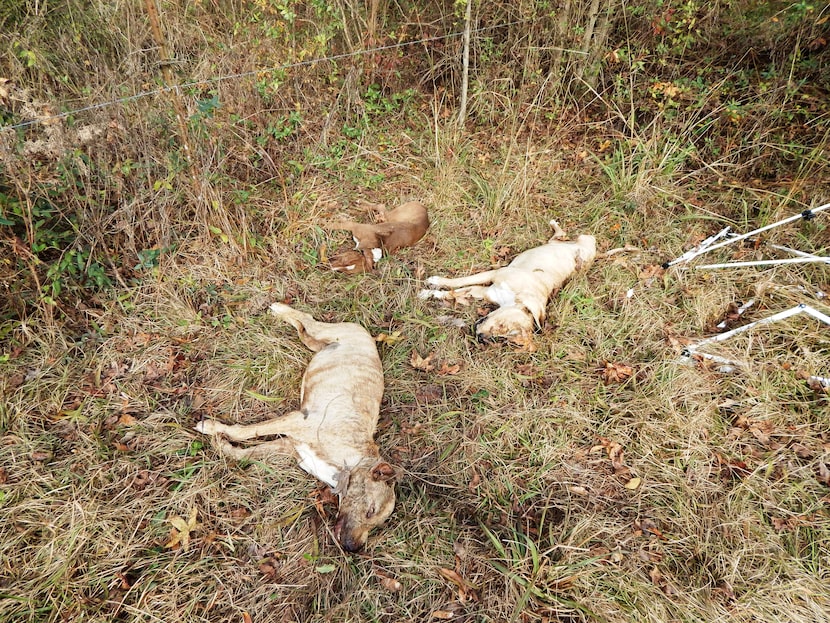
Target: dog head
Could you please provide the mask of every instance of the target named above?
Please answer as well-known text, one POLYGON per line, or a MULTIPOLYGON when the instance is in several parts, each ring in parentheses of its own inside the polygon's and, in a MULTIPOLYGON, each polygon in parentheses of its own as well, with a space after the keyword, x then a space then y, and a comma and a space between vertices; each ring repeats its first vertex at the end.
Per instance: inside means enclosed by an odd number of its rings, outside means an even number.
POLYGON ((515 343, 524 344, 532 338, 535 322, 532 314, 524 306, 510 305, 497 308, 477 323, 475 328, 478 341, 493 341, 499 338, 504 338, 515 343))
POLYGON ((340 507, 334 530, 335 537, 346 551, 353 552, 359 551, 366 543, 369 532, 374 528, 382 525, 395 509, 395 487, 396 472, 392 466, 382 460, 369 467, 356 467, 339 475, 337 490, 340 494, 340 507))

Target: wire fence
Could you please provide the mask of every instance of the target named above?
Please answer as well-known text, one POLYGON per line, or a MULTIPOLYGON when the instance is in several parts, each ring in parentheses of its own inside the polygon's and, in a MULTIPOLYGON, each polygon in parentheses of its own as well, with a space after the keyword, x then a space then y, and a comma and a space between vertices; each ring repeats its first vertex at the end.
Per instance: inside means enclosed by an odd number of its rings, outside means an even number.
MULTIPOLYGON (((0 130, 15 130, 72 116, 85 112, 101 109, 160 94, 201 86, 263 74, 305 67, 324 62, 335 61, 412 46, 461 37, 464 31, 390 44, 365 49, 268 67, 237 73, 211 77, 158 88, 78 108, 17 123, 0 126, 0 130)), ((475 29, 471 32, 476 34, 527 23, 531 20, 519 20, 475 29)), ((581 51, 562 48, 563 51, 579 54, 585 54, 581 51)))

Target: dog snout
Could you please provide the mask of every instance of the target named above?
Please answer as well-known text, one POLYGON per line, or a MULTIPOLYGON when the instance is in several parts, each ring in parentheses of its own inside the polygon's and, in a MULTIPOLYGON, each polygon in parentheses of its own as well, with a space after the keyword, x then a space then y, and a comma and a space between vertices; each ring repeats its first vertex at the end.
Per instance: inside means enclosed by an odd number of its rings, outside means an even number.
POLYGON ((334 528, 334 536, 344 550, 351 553, 359 551, 363 548, 366 542, 367 531, 357 530, 350 526, 349 517, 344 514, 337 518, 334 528))

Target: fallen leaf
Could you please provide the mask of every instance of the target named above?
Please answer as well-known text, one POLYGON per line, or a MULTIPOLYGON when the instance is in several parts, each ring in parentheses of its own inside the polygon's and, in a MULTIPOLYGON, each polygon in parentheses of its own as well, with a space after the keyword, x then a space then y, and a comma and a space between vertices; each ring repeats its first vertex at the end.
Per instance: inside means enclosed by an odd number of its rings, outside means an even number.
POLYGON ((432 363, 432 359, 435 353, 430 353, 425 357, 421 357, 419 353, 415 350, 413 350, 410 359, 410 364, 414 369, 428 372, 434 370, 434 366, 432 363))
POLYGON ((625 364, 619 363, 605 362, 604 367, 601 372, 601 375, 605 384, 622 383, 634 375, 634 371, 632 367, 625 364))
POLYGON ((446 376, 447 375, 455 375, 459 373, 461 369, 461 364, 449 364, 446 362, 442 362, 441 366, 437 372, 438 375, 446 376))
POLYGON ((830 486, 830 468, 825 462, 819 462, 819 482, 827 486, 830 486))
POLYGON ((177 515, 171 517, 168 521, 172 526, 169 543, 165 544, 165 548, 170 549, 187 548, 190 541, 190 534, 201 527, 201 524, 197 522, 197 510, 195 506, 191 510, 190 515, 187 521, 177 515))
POLYGON ((315 569, 318 573, 322 574, 326 574, 334 572, 337 568, 335 564, 324 564, 316 567, 315 569))
POLYGON ((250 615, 247 611, 243 611, 242 615, 243 623, 252 623, 252 619, 250 615))
POLYGON ((636 490, 640 486, 641 482, 641 478, 637 477, 633 477, 623 486, 627 489, 632 490, 636 490))
POLYGON ((441 610, 436 610, 432 612, 431 616, 433 619, 446 620, 452 619, 455 616, 453 612, 449 611, 441 610))
POLYGON ((391 346, 403 340, 402 331, 395 331, 390 334, 385 333, 381 333, 375 337, 375 341, 378 342, 385 343, 391 346))
POLYGON ((379 579, 381 586, 386 590, 390 592, 398 592, 402 589, 402 585, 399 581, 394 578, 379 572, 376 572, 376 574, 379 579))
POLYGON ((647 285, 656 279, 656 278, 661 277, 665 272, 661 265, 650 265, 643 268, 640 272, 638 277, 641 282, 646 282, 647 285))
POLYGON ((445 568, 438 568, 439 574, 456 586, 458 590, 458 601, 463 604, 468 601, 477 601, 478 597, 477 590, 475 586, 465 580, 459 573, 454 570, 445 568))
POLYGON ((658 528, 653 520, 647 518, 642 520, 634 522, 635 535, 644 533, 655 536, 659 539, 664 540, 665 538, 661 530, 658 528))
POLYGON ((119 417, 117 423, 118 425, 127 426, 131 426, 136 424, 137 420, 131 415, 127 413, 122 413, 119 417))
POLYGON ((444 401, 444 392, 441 386, 436 384, 426 384, 428 385, 419 386, 415 391, 415 397, 418 402, 422 404, 430 404, 444 401))

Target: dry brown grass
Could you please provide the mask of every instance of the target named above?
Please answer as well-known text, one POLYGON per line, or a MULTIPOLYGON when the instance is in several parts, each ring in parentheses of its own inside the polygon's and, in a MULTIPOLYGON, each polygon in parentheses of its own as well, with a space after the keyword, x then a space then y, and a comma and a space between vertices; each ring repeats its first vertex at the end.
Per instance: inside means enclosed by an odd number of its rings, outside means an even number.
MULTIPOLYGON (((828 328, 805 316, 755 329, 707 351, 745 363, 730 374, 707 362, 683 362, 684 340, 709 335, 732 303, 756 297, 740 324, 806 302, 828 312, 814 291, 830 292, 826 267, 818 265, 708 272, 658 266, 729 223, 742 231, 779 219, 829 195, 825 116, 796 132, 793 145, 773 145, 770 132, 744 138, 748 160, 728 151, 721 164, 677 141, 701 117, 658 110, 644 129, 620 128, 618 111, 585 101, 551 119, 537 91, 508 105, 491 84, 477 106, 500 123, 459 130, 444 113, 451 104, 438 84, 383 116, 366 115, 362 134, 347 141, 341 129, 361 121, 359 93, 336 93, 340 71, 329 65, 288 74, 280 88, 259 89, 250 80, 228 81, 184 95, 189 112, 215 93, 223 105, 190 126, 198 186, 181 162, 168 98, 139 100, 113 110, 105 137, 62 159, 26 160, 6 151, 4 195, 53 200, 65 220, 78 216, 76 248, 108 249, 110 290, 67 290, 54 307, 36 296, 46 271, 3 234, 0 347, 0 621, 247 621, 430 621, 448 617, 460 621, 830 621, 827 391, 806 385, 804 376, 830 374, 828 328), (287 458, 239 465, 218 455, 192 427, 203 416, 244 423, 296 407, 308 354, 293 332, 264 313, 273 300, 285 300, 321 319, 357 321, 375 334, 400 335, 378 344, 387 380, 377 440, 383 453, 402 468, 397 510, 360 555, 345 555, 330 535, 334 508, 319 504, 315 482, 287 458), (550 237, 547 221, 555 216, 570 234, 593 233, 603 251, 628 244, 637 249, 598 260, 554 296, 534 353, 477 344, 470 329, 479 311, 417 300, 424 275, 461 275, 503 262, 550 237), (433 225, 423 242, 381 262, 376 273, 345 278, 318 264, 320 248, 347 244, 346 233, 324 231, 319 225, 340 213, 361 218, 358 199, 392 204, 416 197, 429 206, 433 225), (289 139, 274 139, 267 126, 299 109, 304 120, 289 139), (188 542, 175 545, 177 517, 186 521, 196 511, 188 542), (439 363, 431 372, 416 370, 409 363, 413 350, 439 363), (777 180, 755 179, 756 171, 790 162, 777 180), (804 159, 780 160, 784 148, 804 159), (140 269, 144 252, 159 254, 140 269)), ((254 19, 234 32, 235 13, 197 4, 190 18, 167 9, 165 27, 194 79, 277 63, 302 36, 267 34, 254 19)), ((122 44, 134 51, 115 71, 98 73, 91 98, 154 79, 142 13, 122 6, 122 44)), ((725 249, 712 259, 769 255, 768 241, 826 255, 830 234, 826 215, 770 232, 759 244, 725 249)), ((40 107, 55 84, 44 82, 28 103, 40 107)), ((377 75, 390 88, 404 81, 391 70, 377 75)), ((81 57, 63 69, 79 81, 81 57)), ((21 139, 42 139, 48 132, 36 126, 21 139)), ((711 93, 702 111, 724 109, 711 93)), ((726 123, 722 135, 732 141, 739 128, 726 123)), ((772 117, 749 122, 771 129, 772 117)))

